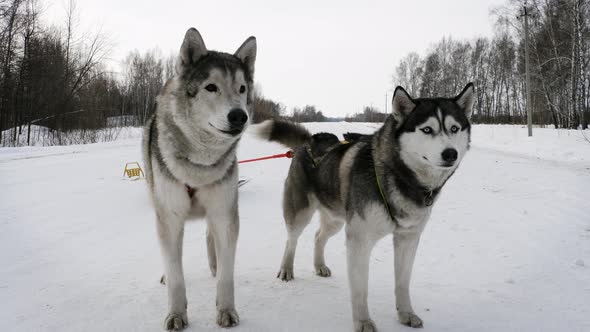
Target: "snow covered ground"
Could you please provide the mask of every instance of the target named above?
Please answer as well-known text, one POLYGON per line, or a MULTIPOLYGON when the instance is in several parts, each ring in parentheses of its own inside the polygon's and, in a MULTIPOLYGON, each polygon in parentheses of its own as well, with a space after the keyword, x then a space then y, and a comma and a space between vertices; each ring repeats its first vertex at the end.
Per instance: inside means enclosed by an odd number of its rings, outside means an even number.
MULTIPOLYGON (((423 235, 414 269, 412 289, 414 309, 425 321, 425 331, 590 331, 590 145, 579 131, 536 130, 532 139, 526 137, 526 129, 516 126, 474 126, 473 146, 454 177, 450 180, 423 235)), ((166 289, 158 283, 162 268, 154 221, 144 181, 122 180, 124 162, 141 160, 138 137, 114 142, 62 147, 0 148, 0 331, 161 331, 166 311, 166 289)), ((238 246, 236 272, 236 303, 242 321, 235 331, 352 331, 343 231, 330 241, 325 252, 333 277, 325 279, 314 275, 312 262, 313 236, 318 220, 310 225, 300 239, 295 265, 295 280, 285 284, 276 278, 286 236, 280 207, 282 186, 290 161, 283 159, 240 165, 240 175, 253 180, 240 190, 241 231, 238 246)), ((215 281, 208 271, 205 247, 205 225, 201 222, 187 223, 184 260, 191 331, 215 331, 215 281)), ((393 291, 393 256, 391 237, 382 240, 372 252, 369 301, 371 313, 381 331, 411 331, 396 321, 393 291)), ((281 147, 246 136, 239 147, 240 160, 286 151, 281 147)), ((369 133, 378 126, 374 124, 323 123, 307 125, 314 131, 353 131, 369 133)))

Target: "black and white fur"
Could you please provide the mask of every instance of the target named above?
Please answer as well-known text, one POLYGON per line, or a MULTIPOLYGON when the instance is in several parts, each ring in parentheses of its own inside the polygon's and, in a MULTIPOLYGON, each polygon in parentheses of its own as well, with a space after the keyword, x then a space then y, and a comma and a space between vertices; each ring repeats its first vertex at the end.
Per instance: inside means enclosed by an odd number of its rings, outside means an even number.
POLYGON ((474 101, 473 86, 470 82, 455 98, 428 98, 412 99, 402 87, 396 88, 393 99, 393 113, 374 135, 347 134, 348 144, 342 144, 335 135, 324 133, 312 135, 302 126, 283 121, 268 121, 258 126, 257 132, 262 138, 281 143, 294 149, 294 155, 284 189, 283 210, 288 233, 288 238, 278 277, 285 281, 293 280, 293 263, 298 238, 316 210, 320 211, 320 227, 315 236, 314 264, 317 275, 328 277, 331 273, 324 260, 324 249, 327 241, 346 224, 347 260, 355 331, 375 331, 376 327, 370 317, 367 303, 369 260, 372 249, 378 240, 389 234, 393 234, 395 257, 395 291, 398 316, 401 323, 413 327, 422 327, 423 323, 412 308, 409 291, 410 277, 421 232, 430 216, 432 205, 438 197, 443 186, 455 171, 469 147, 471 129, 469 120, 474 101), (377 184, 378 176, 392 216, 389 214, 377 184))
POLYGON ((147 180, 157 219, 157 230, 164 263, 169 309, 164 325, 165 329, 181 330, 188 325, 186 293, 182 261, 184 224, 187 219, 207 218, 207 245, 210 269, 213 275, 217 275, 217 323, 223 327, 238 325, 239 318, 234 305, 234 260, 239 229, 236 148, 241 135, 248 125, 256 52, 256 41, 254 37, 248 38, 234 54, 208 51, 197 29, 191 28, 186 32, 177 63, 175 76, 166 83, 158 96, 155 111, 145 126, 143 149, 147 180))

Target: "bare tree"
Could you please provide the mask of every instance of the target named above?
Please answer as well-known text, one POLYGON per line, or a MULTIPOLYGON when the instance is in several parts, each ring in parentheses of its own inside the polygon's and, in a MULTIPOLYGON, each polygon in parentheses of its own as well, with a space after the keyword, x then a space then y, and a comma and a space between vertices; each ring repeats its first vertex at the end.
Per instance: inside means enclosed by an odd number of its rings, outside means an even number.
POLYGON ((70 1, 63 29, 41 27, 39 17, 41 10, 38 0, 14 0, 0 2, 0 57, 2 68, 0 75, 0 132, 10 128, 10 135, 0 135, 0 145, 13 145, 22 144, 21 134, 23 126, 27 126, 26 144, 31 144, 31 126, 34 124, 48 126, 50 130, 44 130, 44 135, 52 135, 59 143, 64 133, 82 126, 96 126, 92 121, 104 122, 96 114, 103 112, 97 109, 80 109, 81 105, 85 103, 81 93, 84 88, 105 74, 104 68, 100 66, 110 49, 110 45, 105 37, 100 31, 92 33, 82 33, 78 31, 75 1, 70 1))
POLYGON ((297 107, 293 109, 293 114, 291 119, 296 122, 324 122, 328 120, 323 114, 323 112, 319 110, 313 105, 307 105, 302 108, 297 107))
POLYGON ((136 116, 140 124, 143 124, 151 114, 155 101, 157 95, 163 83, 164 77, 164 67, 162 58, 159 51, 155 50, 151 50, 142 55, 136 51, 129 54, 125 61, 125 84, 126 104, 127 113, 136 116))
MULTIPOLYGON (((420 74, 411 74, 406 60, 414 55, 404 58, 395 69, 396 83, 410 85, 409 80, 420 81, 420 96, 437 96, 450 95, 468 81, 475 81, 477 99, 473 120, 481 122, 521 123, 525 120, 524 103, 524 34, 515 14, 522 5, 521 0, 508 0, 505 5, 494 9, 491 13, 496 20, 496 35, 492 38, 479 38, 470 42, 459 42, 449 38, 444 38, 436 44, 422 57, 420 74)), ((536 124, 552 124, 556 127, 587 128, 590 120, 590 7, 589 1, 580 0, 531 0, 527 2, 535 14, 530 18, 531 52, 532 67, 531 84, 533 119, 536 124)))
MULTIPOLYGON (((2 48, 3 52, 2 61, 2 92, 0 106, 0 131, 7 127, 6 121, 11 113, 14 118, 14 113, 11 112, 12 104, 12 96, 14 87, 13 70, 15 51, 15 46, 16 36, 20 28, 20 22, 19 17, 21 6, 24 0, 13 0, 10 2, 6 3, 5 12, 2 17, 6 20, 3 29, 3 38, 4 43, 2 48)), ((4 137, 0 136, 0 142, 4 140, 4 137)))
POLYGON ((387 119, 388 114, 380 112, 380 110, 374 107, 370 106, 365 106, 362 112, 356 113, 350 116, 345 117, 344 121, 351 122, 383 122, 387 119))
POLYGON ((259 123, 265 120, 270 119, 277 118, 281 116, 285 111, 285 106, 281 104, 270 99, 264 97, 260 85, 256 85, 253 92, 252 97, 252 123, 259 123))
POLYGON ((423 69, 422 65, 422 61, 419 55, 415 52, 412 52, 402 59, 396 68, 392 80, 394 85, 400 85, 404 87, 411 95, 416 96, 419 94, 419 89, 422 82, 421 81, 422 73, 423 69))

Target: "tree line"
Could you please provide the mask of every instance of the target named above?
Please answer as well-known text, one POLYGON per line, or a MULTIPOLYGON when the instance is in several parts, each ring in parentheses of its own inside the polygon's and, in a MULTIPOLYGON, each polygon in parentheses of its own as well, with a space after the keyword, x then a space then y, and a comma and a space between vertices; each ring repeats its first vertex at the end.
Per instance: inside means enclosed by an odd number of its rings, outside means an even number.
MULTIPOLYGON (((122 63, 122 69, 115 71, 108 67, 106 59, 113 46, 101 31, 84 32, 80 27, 75 0, 70 0, 63 22, 56 26, 45 26, 40 19, 43 11, 39 0, 0 0, 0 146, 29 145, 42 135, 52 144, 86 143, 98 140, 97 129, 125 126, 141 126, 153 111, 156 96, 164 82, 174 75, 175 55, 164 56, 160 51, 130 52, 122 63)), ((477 102, 473 121, 477 123, 525 123, 524 35, 521 22, 516 18, 523 1, 508 0, 507 4, 492 13, 496 20, 496 32, 493 38, 480 38, 470 41, 460 41, 445 37, 423 55, 412 52, 404 57, 394 69, 393 84, 404 86, 412 96, 448 96, 456 94, 469 80, 476 84, 477 102)), ((587 128, 590 116, 590 5, 587 0, 530 0, 528 5, 534 15, 530 17, 530 50, 532 106, 535 124, 552 124, 559 128, 587 128)), ((312 105, 294 108, 289 116, 284 105, 262 95, 258 85, 254 94, 253 117, 254 123, 281 115, 299 122, 334 120, 312 105)), ((372 107, 365 107, 361 112, 345 117, 346 121, 381 121, 385 115, 372 107)), ((109 131, 108 138, 117 136, 109 131)))
MULTIPOLYGON (((116 131, 106 129, 127 126, 141 126, 152 113, 156 97, 164 82, 174 75, 176 55, 164 56, 156 49, 141 53, 137 51, 130 52, 123 61, 121 70, 116 72, 108 68, 106 59, 113 46, 101 31, 85 32, 80 28, 75 0, 70 0, 66 10, 64 22, 57 26, 44 26, 40 19, 43 9, 38 0, 0 0, 0 146, 29 145, 42 140, 43 145, 57 145, 95 142, 100 140, 116 138, 116 131)), ((264 97, 256 91, 254 101, 254 121, 259 122, 267 118, 275 117, 285 112, 285 107, 281 104, 264 97)))
MULTIPOLYGON (((470 41, 460 41, 445 37, 436 44, 423 56, 413 52, 406 55, 397 65, 393 77, 394 85, 403 85, 412 96, 452 96, 463 87, 466 82, 473 81, 476 87, 477 100, 473 120, 477 123, 504 123, 515 124, 526 123, 524 36, 523 26, 517 15, 522 9, 523 2, 510 0, 505 6, 495 9, 492 13, 496 20, 496 32, 493 38, 480 38, 470 41)), ((587 0, 533 0, 527 2, 528 10, 534 14, 529 17, 529 50, 533 123, 543 125, 551 124, 558 128, 587 128, 590 118, 590 5, 587 0)))
POLYGON ((105 35, 101 31, 85 32, 80 30, 75 1, 70 1, 64 20, 60 26, 44 26, 41 22, 42 7, 38 0, 0 0, 0 145, 5 146, 16 145, 22 135, 26 135, 25 144, 29 144, 33 140, 39 138, 30 136, 39 134, 50 136, 54 144, 62 144, 68 140, 64 132, 76 129, 83 131, 81 137, 85 137, 84 132, 104 127, 105 117, 115 112, 121 103, 122 88, 114 74, 106 69, 104 62, 112 47, 105 35), (58 130, 31 131, 31 127, 35 125, 58 130))
POLYGON ((381 112, 378 108, 371 106, 365 106, 362 111, 363 112, 358 112, 351 115, 348 115, 343 119, 348 122, 383 122, 387 119, 388 114, 381 112))

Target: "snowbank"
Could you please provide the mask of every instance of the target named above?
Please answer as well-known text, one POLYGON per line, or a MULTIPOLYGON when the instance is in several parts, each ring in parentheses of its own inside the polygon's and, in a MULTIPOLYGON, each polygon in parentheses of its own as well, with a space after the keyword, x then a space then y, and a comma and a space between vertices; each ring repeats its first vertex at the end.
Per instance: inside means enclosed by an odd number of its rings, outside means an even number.
POLYGON ((472 145, 475 147, 534 157, 539 159, 572 162, 585 162, 590 164, 590 130, 578 130, 543 128, 533 128, 533 137, 528 137, 527 126, 511 125, 474 125, 472 131, 472 145))

